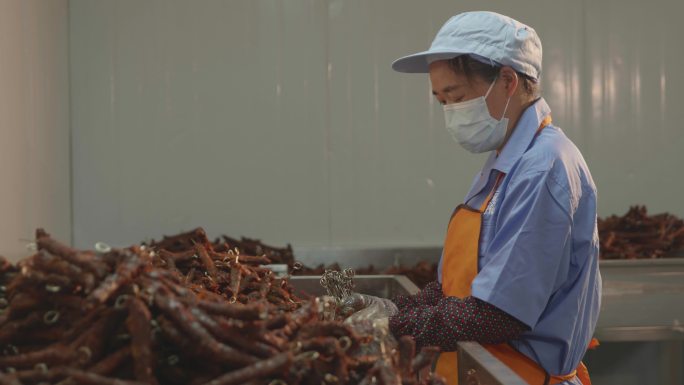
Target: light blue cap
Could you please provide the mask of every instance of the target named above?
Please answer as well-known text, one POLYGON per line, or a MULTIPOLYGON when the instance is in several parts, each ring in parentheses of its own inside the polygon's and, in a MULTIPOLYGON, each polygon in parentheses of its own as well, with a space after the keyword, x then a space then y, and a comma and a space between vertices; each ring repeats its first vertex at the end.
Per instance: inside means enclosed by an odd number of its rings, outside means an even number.
POLYGON ((435 60, 447 59, 466 54, 470 55, 478 60, 495 65, 506 65, 536 80, 540 78, 542 67, 542 47, 540 39, 534 29, 511 18, 494 12, 479 11, 461 13, 450 18, 442 27, 437 34, 428 50, 397 59, 392 65, 393 69, 399 72, 414 73, 429 73, 429 64, 435 60))

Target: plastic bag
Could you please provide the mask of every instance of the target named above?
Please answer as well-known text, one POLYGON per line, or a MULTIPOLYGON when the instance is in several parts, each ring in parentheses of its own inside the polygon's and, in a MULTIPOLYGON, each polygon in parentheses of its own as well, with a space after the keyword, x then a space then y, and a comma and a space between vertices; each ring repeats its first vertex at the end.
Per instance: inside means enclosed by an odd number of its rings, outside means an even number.
POLYGON ((342 312, 347 314, 352 313, 344 321, 344 323, 350 325, 357 333, 372 336, 371 342, 361 346, 361 354, 366 355, 379 355, 388 359, 391 357, 391 351, 397 347, 397 342, 389 330, 389 317, 396 314, 398 310, 397 306, 391 301, 387 299, 355 293, 341 301, 342 312))
POLYGON ((372 320, 382 318, 387 318, 394 315, 398 312, 398 308, 391 300, 357 293, 353 294, 343 299, 340 304, 340 314, 348 316, 347 320, 350 322, 365 320, 372 320))

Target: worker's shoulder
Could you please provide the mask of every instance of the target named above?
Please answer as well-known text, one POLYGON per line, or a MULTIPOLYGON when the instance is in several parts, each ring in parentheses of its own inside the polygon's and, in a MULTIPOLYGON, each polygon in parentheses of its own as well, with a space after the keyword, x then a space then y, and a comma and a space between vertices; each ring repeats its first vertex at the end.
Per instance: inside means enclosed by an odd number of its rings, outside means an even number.
POLYGON ((517 166, 519 172, 531 175, 544 176, 547 184, 556 184, 559 190, 566 192, 573 201, 583 195, 594 194, 596 189, 588 167, 579 149, 564 133, 559 127, 549 125, 535 139, 530 147, 522 156, 517 166))

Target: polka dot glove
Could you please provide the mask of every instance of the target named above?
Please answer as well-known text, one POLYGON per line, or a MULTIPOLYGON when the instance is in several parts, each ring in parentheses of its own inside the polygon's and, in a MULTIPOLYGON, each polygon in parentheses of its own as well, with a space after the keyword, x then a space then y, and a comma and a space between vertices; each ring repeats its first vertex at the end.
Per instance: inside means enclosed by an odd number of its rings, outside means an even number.
POLYGON ((399 309, 406 307, 412 307, 426 305, 434 306, 444 297, 441 285, 438 281, 432 281, 425 286, 422 291, 414 295, 404 295, 396 296, 393 301, 399 309))
POLYGON ((462 300, 456 297, 443 297, 436 302, 432 302, 435 294, 421 293, 408 299, 404 299, 403 306, 399 305, 399 313, 389 319, 390 330, 398 340, 402 335, 410 335, 414 337, 417 347, 428 346, 438 346, 444 351, 455 351, 457 341, 475 341, 483 343, 501 343, 518 338, 524 331, 529 330, 527 326, 507 313, 488 303, 473 297, 468 297, 462 300))

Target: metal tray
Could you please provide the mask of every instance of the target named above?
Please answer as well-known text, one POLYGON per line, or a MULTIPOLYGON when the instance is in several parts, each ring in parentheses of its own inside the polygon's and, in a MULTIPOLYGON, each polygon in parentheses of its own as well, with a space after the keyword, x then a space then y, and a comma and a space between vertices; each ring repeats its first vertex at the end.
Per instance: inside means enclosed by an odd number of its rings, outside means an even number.
POLYGON ((596 331, 597 339, 605 341, 651 341, 684 340, 684 259, 674 259, 601 261, 600 268, 603 280, 602 306, 596 331))
POLYGON ((459 342, 458 347, 458 376, 460 384, 497 385, 525 385, 528 384, 511 369, 496 358, 480 344, 475 342, 459 342))
MULTIPOLYGON (((354 277, 355 287, 355 291, 361 293, 384 298, 391 298, 397 295, 405 295, 418 293, 420 291, 418 287, 405 276, 393 275, 358 275, 354 277)), ((325 290, 320 284, 320 277, 316 276, 294 276, 290 278, 290 284, 295 288, 295 294, 302 296, 304 295, 321 296, 326 294, 325 290)))
MULTIPOLYGON (((294 253, 299 261, 308 266, 327 265, 335 263, 352 268, 360 268, 372 265, 379 269, 401 265, 413 266, 420 261, 438 262, 443 248, 431 246, 432 247, 375 248, 314 247, 295 248, 294 253)), ((684 267, 684 251, 675 258, 641 259, 626 260, 628 259, 600 260, 600 267, 602 271, 622 271, 626 269, 657 269, 667 266, 684 267)))
MULTIPOLYGON (((613 341, 651 341, 684 340, 684 258, 662 258, 643 260, 600 260, 600 269, 603 280, 603 289, 602 308, 595 335, 604 342, 613 341)), ((416 247, 414 248, 320 248, 296 249, 295 253, 302 262, 310 266, 337 262, 344 267, 359 268, 371 264, 380 270, 400 264, 412 266, 419 261, 437 262, 441 252, 440 247, 416 247)))
POLYGON ((294 247, 294 254, 298 261, 308 266, 329 265, 334 263, 338 263, 346 268, 364 268, 373 264, 376 268, 383 269, 388 267, 401 265, 414 266, 418 261, 438 262, 441 254, 441 248, 437 247, 415 247, 393 248, 356 248, 334 247, 318 247, 300 248, 294 247))

